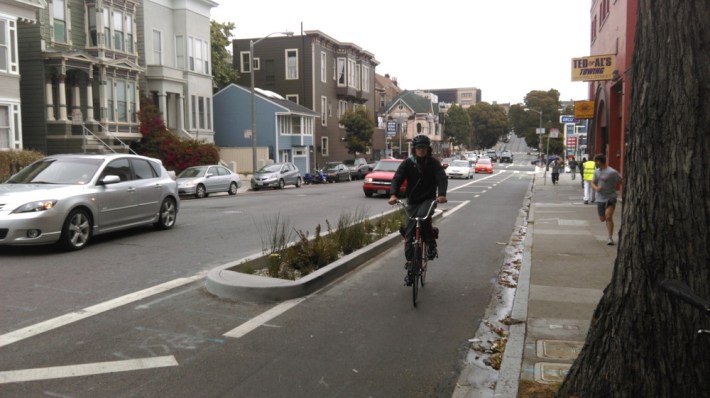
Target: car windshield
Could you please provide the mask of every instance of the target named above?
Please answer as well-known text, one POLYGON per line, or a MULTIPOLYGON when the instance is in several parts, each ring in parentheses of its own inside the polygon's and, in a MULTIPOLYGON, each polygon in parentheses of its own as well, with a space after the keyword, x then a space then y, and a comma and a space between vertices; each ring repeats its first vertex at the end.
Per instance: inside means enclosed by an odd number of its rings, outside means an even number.
POLYGON ((189 178, 200 177, 204 176, 207 169, 208 168, 202 167, 192 167, 182 171, 177 177, 178 178, 189 178))
POLYGON ((58 184, 81 185, 87 184, 96 173, 103 161, 102 159, 75 158, 58 159, 48 158, 34 163, 26 167, 6 181, 6 183, 31 184, 58 184))
POLYGON ((399 166, 402 162, 387 161, 389 162, 378 162, 374 168, 373 171, 396 171, 399 166))
POLYGON ((477 162, 477 164, 491 164, 491 163, 490 159, 479 159, 477 162))
POLYGON ((345 164, 347 166, 354 166, 355 162, 355 160, 353 159, 349 159, 344 161, 343 160, 343 164, 345 164))
POLYGON ((326 169, 331 170, 337 169, 337 168, 340 163, 326 163, 325 166, 326 169))
POLYGON ((468 161, 459 160, 452 162, 451 166, 456 167, 469 167, 469 165, 468 161))
POLYGON ((280 172, 282 165, 283 164, 276 164, 266 165, 261 168, 258 172, 263 173, 273 173, 280 172))

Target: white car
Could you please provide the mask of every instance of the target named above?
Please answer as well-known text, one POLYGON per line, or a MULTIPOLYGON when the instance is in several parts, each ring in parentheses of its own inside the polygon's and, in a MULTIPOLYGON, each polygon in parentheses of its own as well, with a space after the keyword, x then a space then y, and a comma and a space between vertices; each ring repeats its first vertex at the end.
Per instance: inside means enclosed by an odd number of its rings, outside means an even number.
POLYGON ((179 206, 177 183, 172 179, 159 160, 141 156, 122 154, 73 154, 48 156, 29 165, 0 185, 0 245, 30 245, 58 243, 67 250, 78 250, 84 247, 94 235, 145 225, 152 225, 161 231, 174 227, 179 206))
POLYGON ((448 178, 463 178, 467 179, 469 178, 473 178, 475 172, 473 168, 468 160, 453 160, 445 170, 448 178))
POLYGON ((230 195, 236 195, 242 183, 239 175, 234 173, 227 168, 220 165, 205 165, 190 167, 182 171, 177 177, 178 188, 180 195, 192 195, 199 199, 207 196, 211 193, 220 192, 226 192, 230 195))

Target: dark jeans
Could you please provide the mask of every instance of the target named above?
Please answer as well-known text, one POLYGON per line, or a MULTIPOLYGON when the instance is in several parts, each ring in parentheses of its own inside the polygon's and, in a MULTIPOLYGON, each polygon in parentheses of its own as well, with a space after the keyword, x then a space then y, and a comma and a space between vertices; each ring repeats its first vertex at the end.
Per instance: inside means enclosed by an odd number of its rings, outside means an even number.
POLYGON ((551 175, 552 182, 553 184, 559 181, 559 173, 552 172, 551 175))
MULTIPOLYGON (((416 221, 407 219, 407 223, 402 232, 402 234, 405 238, 405 256, 408 262, 414 258, 414 249, 412 242, 416 226, 416 221)), ((431 216, 425 220, 421 221, 421 225, 422 237, 426 244, 431 247, 436 245, 431 219, 431 216)), ((424 217, 431 204, 431 199, 418 204, 410 205, 408 203, 406 210, 407 214, 411 217, 424 217)), ((433 213, 437 206, 435 203, 430 213, 433 213)))

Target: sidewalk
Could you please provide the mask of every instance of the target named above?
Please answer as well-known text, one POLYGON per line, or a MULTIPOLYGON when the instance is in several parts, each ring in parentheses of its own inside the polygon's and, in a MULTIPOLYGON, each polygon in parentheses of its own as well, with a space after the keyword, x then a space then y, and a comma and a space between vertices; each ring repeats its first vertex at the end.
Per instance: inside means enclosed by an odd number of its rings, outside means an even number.
MULTIPOLYGON (((550 171, 545 176, 544 169, 538 168, 533 185, 524 257, 511 318, 524 322, 510 327, 510 333, 494 397, 516 397, 522 381, 533 381, 539 383, 558 383, 563 380, 569 368, 583 346, 593 312, 611 278, 617 247, 606 245, 607 234, 605 224, 599 221, 595 202, 584 206, 580 174, 573 181, 570 174, 561 174, 558 185, 551 184, 550 171)), ((621 208, 619 203, 615 212, 614 241, 618 243, 621 208)))

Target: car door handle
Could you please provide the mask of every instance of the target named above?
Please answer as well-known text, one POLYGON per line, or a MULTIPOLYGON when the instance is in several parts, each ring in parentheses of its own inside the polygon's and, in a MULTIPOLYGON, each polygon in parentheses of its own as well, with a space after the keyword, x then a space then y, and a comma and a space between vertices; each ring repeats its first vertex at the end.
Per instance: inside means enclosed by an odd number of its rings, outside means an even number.
POLYGON ((131 193, 132 193, 136 191, 137 190, 133 187, 130 187, 126 190, 131 193))

